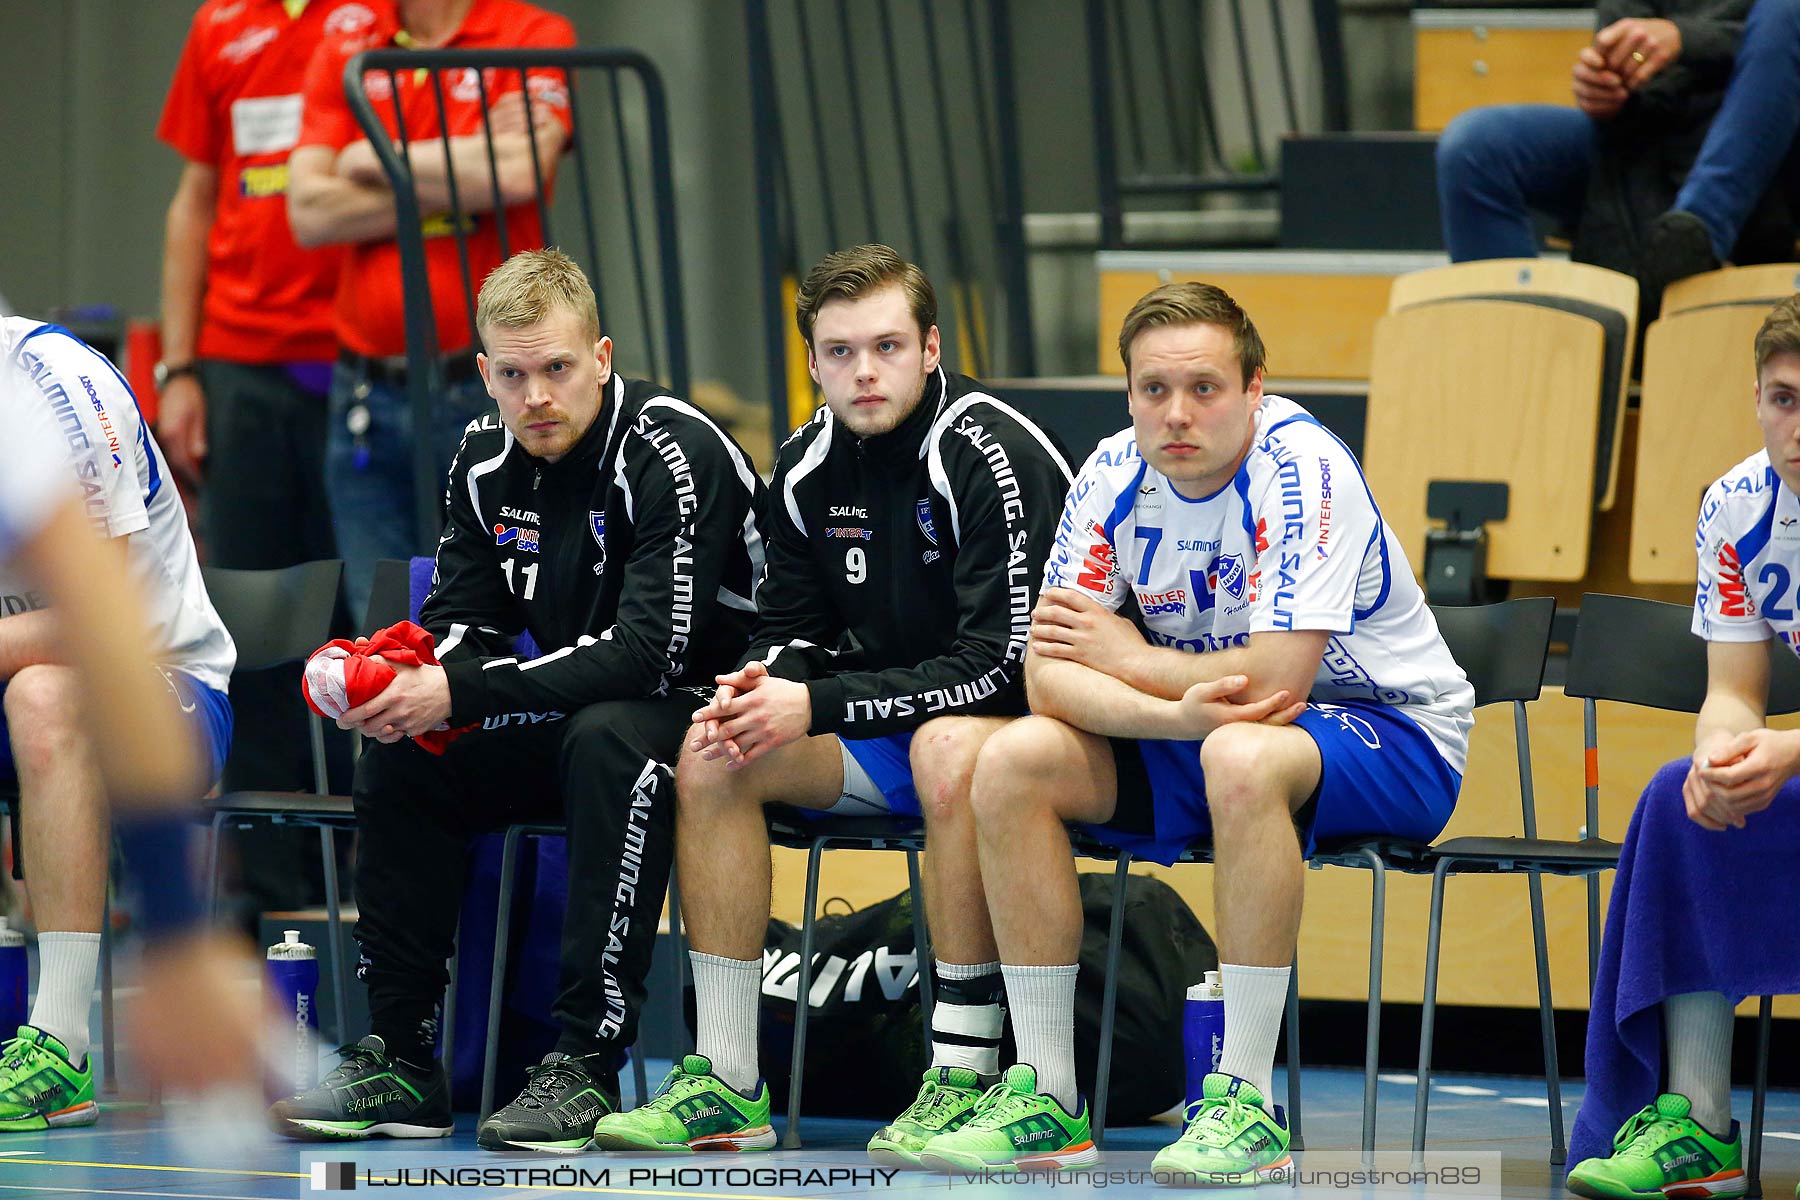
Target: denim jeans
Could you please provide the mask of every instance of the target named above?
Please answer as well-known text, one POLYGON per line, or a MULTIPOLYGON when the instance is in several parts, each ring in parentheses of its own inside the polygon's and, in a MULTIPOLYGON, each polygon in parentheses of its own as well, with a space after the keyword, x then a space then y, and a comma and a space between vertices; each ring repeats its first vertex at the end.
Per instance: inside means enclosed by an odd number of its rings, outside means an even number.
MULTIPOLYGON (((330 388, 325 473, 337 546, 345 561, 346 594, 353 620, 361 621, 367 608, 375 563, 382 558, 404 559, 430 549, 419 545, 413 478, 415 432, 411 404, 404 386, 360 377, 355 369, 341 362, 333 370, 330 388), (368 409, 369 426, 359 438, 349 428, 350 412, 359 404, 368 409)), ((468 421, 495 408, 478 376, 450 385, 437 399, 434 428, 427 432, 435 461, 433 493, 441 496, 442 483, 468 421)))
MULTIPOLYGON (((1445 245, 1452 261, 1537 255, 1539 243, 1528 214, 1536 210, 1572 227, 1581 211, 1594 149, 1594 121, 1576 108, 1545 105, 1507 105, 1473 108, 1451 121, 1437 146, 1437 174, 1445 245)), ((1800 122, 1800 0, 1757 0, 1750 12, 1722 106, 1714 118, 1674 207, 1694 214, 1705 224, 1721 262, 1728 258, 1748 217, 1785 165, 1800 122)))

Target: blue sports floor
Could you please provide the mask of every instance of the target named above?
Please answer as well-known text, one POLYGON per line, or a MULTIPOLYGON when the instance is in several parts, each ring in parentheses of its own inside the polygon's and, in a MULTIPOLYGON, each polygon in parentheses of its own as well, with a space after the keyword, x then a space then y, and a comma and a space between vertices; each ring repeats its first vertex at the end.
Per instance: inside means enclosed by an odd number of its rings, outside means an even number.
MULTIPOLYGON (((876 1172, 860 1152, 875 1122, 808 1118, 804 1150, 765 1155, 646 1159, 601 1154, 561 1157, 493 1155, 475 1149, 473 1115, 461 1115, 453 1139, 428 1142, 376 1141, 335 1146, 289 1144, 262 1131, 259 1106, 249 1101, 206 1109, 171 1101, 155 1114, 141 1101, 104 1102, 101 1120, 95 1127, 0 1137, 0 1196, 124 1196, 219 1200, 326 1196, 315 1183, 334 1182, 324 1167, 315 1181, 313 1163, 354 1162, 356 1191, 399 1186, 389 1196, 518 1197, 564 1194, 669 1196, 695 1200, 739 1197, 924 1195, 1019 1196, 1102 1190, 1136 1197, 1168 1192, 1131 1174, 1148 1172, 1149 1156, 1178 1134, 1173 1122, 1111 1131, 1104 1175, 1053 1185, 1045 1180, 980 1182, 920 1174, 876 1172)), ((1527 1077, 1446 1077, 1435 1090, 1431 1118, 1433 1166, 1482 1169, 1481 1181, 1454 1186, 1441 1181, 1475 1177, 1446 1174, 1427 1184, 1405 1179, 1413 1093, 1411 1076, 1383 1077, 1378 1137, 1385 1183, 1354 1179, 1361 1124, 1361 1072, 1316 1068, 1305 1075, 1304 1131, 1309 1151, 1300 1157, 1301 1186, 1265 1185, 1255 1195, 1559 1197, 1566 1194, 1546 1161, 1548 1138, 1542 1081, 1527 1077)), ((1800 1092, 1772 1092, 1763 1170, 1767 1196, 1787 1197, 1800 1177, 1800 1092)), ((1566 1087, 1566 1120, 1572 1121, 1582 1090, 1575 1080, 1566 1087)), ((1750 1110, 1747 1089, 1733 1098, 1741 1118, 1750 1110)), ((654 1080, 668 1064, 652 1062, 654 1080)))

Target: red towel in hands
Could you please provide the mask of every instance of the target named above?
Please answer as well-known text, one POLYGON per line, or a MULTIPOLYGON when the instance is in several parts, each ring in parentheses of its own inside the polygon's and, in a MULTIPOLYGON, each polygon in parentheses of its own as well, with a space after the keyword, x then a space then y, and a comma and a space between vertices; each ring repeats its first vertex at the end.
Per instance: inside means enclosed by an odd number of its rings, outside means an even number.
MULTIPOLYGON (((438 665, 432 634, 407 620, 380 631, 360 644, 344 639, 332 640, 309 657, 305 666, 302 690, 307 705, 322 717, 333 720, 379 695, 397 675, 392 665, 438 665)), ((445 725, 415 737, 420 746, 433 754, 442 754, 447 745, 474 725, 452 729, 445 725)))

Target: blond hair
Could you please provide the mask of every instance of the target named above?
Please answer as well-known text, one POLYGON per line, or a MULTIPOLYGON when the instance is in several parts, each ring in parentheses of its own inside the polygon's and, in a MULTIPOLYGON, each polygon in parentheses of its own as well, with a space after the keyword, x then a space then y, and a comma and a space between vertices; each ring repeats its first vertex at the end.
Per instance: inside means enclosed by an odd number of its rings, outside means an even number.
POLYGON ((902 259, 896 251, 885 245, 871 242, 828 254, 809 271, 799 287, 796 299, 796 321, 805 343, 811 347, 817 314, 831 300, 856 300, 893 283, 901 286, 922 339, 936 322, 937 304, 934 289, 920 268, 902 259))
POLYGON ((481 286, 476 307, 477 329, 500 328, 519 329, 540 323, 558 309, 572 313, 583 323, 586 340, 596 342, 601 338, 595 293, 581 268, 566 254, 555 248, 518 252, 489 273, 481 286))
POLYGON ((1131 346, 1140 334, 1156 328, 1205 324, 1221 327, 1232 334, 1244 384, 1248 386, 1254 374, 1265 366, 1266 352, 1260 336, 1250 318, 1231 296, 1216 286, 1197 282, 1180 282, 1161 285, 1140 298, 1124 318, 1119 337, 1118 350, 1128 377, 1131 369, 1131 346))
POLYGON ((1756 335, 1754 347, 1756 369, 1759 379, 1768 359, 1777 354, 1800 355, 1800 292, 1777 303, 1768 314, 1756 335))

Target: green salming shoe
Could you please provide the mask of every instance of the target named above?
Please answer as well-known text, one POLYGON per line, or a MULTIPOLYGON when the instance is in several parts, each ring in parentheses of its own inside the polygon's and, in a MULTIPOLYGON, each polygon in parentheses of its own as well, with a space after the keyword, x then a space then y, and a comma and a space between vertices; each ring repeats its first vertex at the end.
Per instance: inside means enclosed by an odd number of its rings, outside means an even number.
POLYGON ((628 1151, 659 1151, 677 1153, 769 1150, 777 1140, 769 1121, 770 1101, 767 1085, 759 1079, 755 1096, 744 1096, 713 1074, 711 1062, 702 1055, 688 1055, 674 1068, 653 1097, 632 1112, 606 1115, 595 1124, 592 1144, 598 1149, 628 1151))
POLYGON ((955 1131, 963 1126, 974 1112, 981 1098, 980 1077, 974 1070, 958 1067, 933 1067, 924 1074, 922 1085, 915 1101, 890 1124, 879 1130, 867 1145, 870 1157, 883 1165, 918 1167, 920 1153, 926 1142, 941 1134, 955 1131))
POLYGON ((379 1135, 398 1138, 449 1137, 454 1131, 446 1078, 441 1066, 434 1062, 428 1070, 417 1069, 388 1055, 382 1038, 371 1033, 355 1045, 341 1047, 342 1062, 312 1090, 273 1104, 268 1112, 271 1127, 278 1134, 300 1140, 361 1139, 379 1135))
POLYGON ((0 1050, 0 1131, 39 1131, 52 1128, 93 1124, 100 1110, 95 1100, 90 1058, 79 1069, 70 1062, 67 1048, 54 1036, 26 1024, 0 1050))
POLYGON ((1290 1138, 1285 1112, 1278 1106, 1270 1106, 1255 1086, 1235 1076, 1214 1072, 1204 1077, 1202 1098, 1188 1107, 1188 1124, 1180 1138, 1155 1156, 1151 1171, 1176 1176, 1167 1182, 1187 1186, 1251 1186, 1285 1177, 1291 1169, 1290 1138))
POLYGON ((1729 1140, 1718 1140, 1690 1117, 1689 1099, 1673 1093, 1658 1096, 1654 1103, 1631 1117, 1615 1136, 1612 1155, 1585 1159, 1568 1172, 1567 1188, 1580 1196, 1603 1198, 1743 1196, 1747 1191, 1747 1177, 1743 1170, 1738 1123, 1732 1121, 1729 1140))
POLYGON ((1100 1156, 1091 1139, 1088 1104, 1082 1100, 1078 1114, 1070 1115, 1054 1097, 1037 1092, 1036 1070, 1027 1064, 1016 1064, 982 1095, 974 1112, 959 1129, 933 1137, 920 1152, 920 1165, 929 1170, 948 1173, 1000 1170, 1017 1171, 1068 1169, 1097 1163, 1100 1156))

